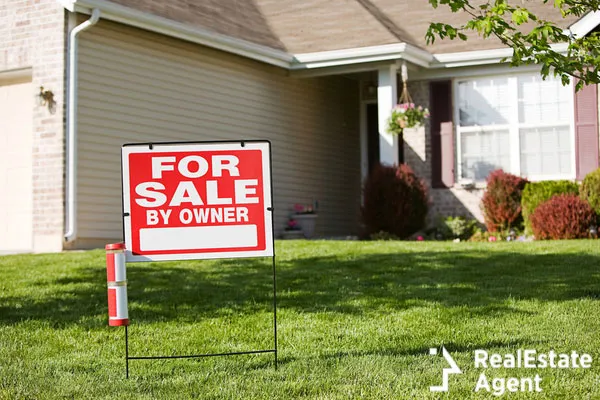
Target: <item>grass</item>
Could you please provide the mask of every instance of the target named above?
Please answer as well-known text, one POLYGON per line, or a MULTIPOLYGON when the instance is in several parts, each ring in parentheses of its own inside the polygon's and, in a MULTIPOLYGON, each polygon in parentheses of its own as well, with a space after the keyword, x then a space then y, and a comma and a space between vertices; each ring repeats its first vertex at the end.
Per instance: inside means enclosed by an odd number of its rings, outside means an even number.
MULTIPOLYGON (((541 374, 543 393, 532 394, 507 393, 510 398, 600 399, 600 247, 597 241, 514 243, 356 242, 277 242, 278 270, 280 370, 274 371, 272 355, 260 355, 160 361, 131 360, 131 379, 124 379, 124 352, 123 329, 107 327, 106 282, 104 252, 97 251, 42 255, 20 255, 0 257, 0 398, 139 398, 276 399, 317 398, 321 399, 494 398, 491 394, 472 392, 482 371, 490 378, 541 374), (594 358, 592 369, 490 370, 476 369, 472 363, 475 348, 505 354, 520 349, 588 353, 594 358), (445 345, 464 373, 450 376, 450 394, 429 393, 429 385, 441 385, 441 370, 447 366, 442 357, 428 355, 429 348, 445 345)), ((272 348, 270 260, 250 259, 129 264, 130 356, 163 355, 266 349, 272 348)))

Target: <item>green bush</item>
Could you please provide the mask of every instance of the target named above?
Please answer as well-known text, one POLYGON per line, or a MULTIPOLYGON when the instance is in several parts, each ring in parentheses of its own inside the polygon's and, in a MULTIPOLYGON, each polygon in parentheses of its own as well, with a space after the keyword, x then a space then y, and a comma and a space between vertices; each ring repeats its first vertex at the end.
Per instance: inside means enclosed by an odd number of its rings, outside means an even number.
POLYGON ((587 174, 582 183, 580 190, 580 196, 588 202, 597 215, 600 215, 600 168, 594 171, 587 174))
POLYGON ((549 181, 531 182, 527 183, 523 191, 521 200, 523 220, 524 218, 525 229, 528 234, 532 233, 532 228, 531 217, 540 204, 548 200, 555 195, 562 194, 578 194, 579 190, 579 186, 576 182, 572 182, 567 180, 557 180, 555 181, 549 181))
POLYGON ((441 220, 438 224, 437 231, 441 239, 448 240, 456 239, 467 240, 473 235, 478 227, 478 222, 474 219, 468 219, 462 216, 453 217, 451 216, 441 220))

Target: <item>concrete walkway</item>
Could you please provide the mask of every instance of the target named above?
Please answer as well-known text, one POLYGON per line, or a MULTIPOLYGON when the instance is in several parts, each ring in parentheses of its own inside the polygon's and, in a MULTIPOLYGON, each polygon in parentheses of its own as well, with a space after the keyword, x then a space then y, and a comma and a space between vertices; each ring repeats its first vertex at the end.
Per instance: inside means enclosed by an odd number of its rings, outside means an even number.
POLYGON ((21 254, 32 253, 32 251, 30 250, 0 250, 0 256, 7 255, 21 254))

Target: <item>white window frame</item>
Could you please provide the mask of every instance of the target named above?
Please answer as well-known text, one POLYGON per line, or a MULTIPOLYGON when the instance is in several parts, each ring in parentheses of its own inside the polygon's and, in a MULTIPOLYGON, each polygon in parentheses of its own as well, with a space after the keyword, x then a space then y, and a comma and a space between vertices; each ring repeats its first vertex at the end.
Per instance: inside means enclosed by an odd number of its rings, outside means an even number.
MULTIPOLYGON (((518 101, 512 103, 510 121, 517 121, 507 124, 460 127, 460 114, 459 83, 478 79, 495 78, 507 78, 511 93, 518 97, 518 76, 530 76, 539 72, 520 72, 501 75, 486 74, 482 75, 474 75, 453 79, 453 102, 454 106, 453 113, 455 136, 455 164, 456 177, 455 182, 460 186, 474 184, 478 186, 485 186, 485 181, 474 181, 462 177, 462 163, 461 134, 488 129, 500 130, 509 129, 510 163, 510 170, 504 171, 521 176, 520 134, 518 130, 522 128, 543 127, 555 127, 557 124, 536 124, 519 122, 519 106, 518 101)), ((576 154, 574 108, 574 98, 573 81, 568 84, 570 96, 568 100, 569 114, 569 124, 571 148, 571 174, 544 176, 529 176, 526 178, 532 181, 551 180, 574 180, 576 176, 576 154)))

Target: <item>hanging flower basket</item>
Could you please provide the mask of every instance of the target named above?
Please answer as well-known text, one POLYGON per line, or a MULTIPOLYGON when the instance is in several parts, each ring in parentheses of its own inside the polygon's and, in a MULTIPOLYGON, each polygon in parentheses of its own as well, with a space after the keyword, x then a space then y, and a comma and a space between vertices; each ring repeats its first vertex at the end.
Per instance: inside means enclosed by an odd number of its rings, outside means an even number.
POLYGON ((402 134, 405 128, 411 128, 423 126, 430 114, 427 108, 423 108, 422 106, 417 106, 413 103, 402 103, 396 105, 392 110, 390 117, 388 120, 388 127, 387 129, 388 133, 398 135, 402 134))
POLYGON ((388 125, 387 129, 388 133, 400 136, 405 128, 411 128, 423 126, 427 118, 429 118, 430 114, 428 109, 421 106, 415 106, 407 87, 408 77, 408 70, 406 64, 403 62, 402 69, 402 73, 403 89, 397 105, 392 109, 391 114, 388 120, 388 125))

